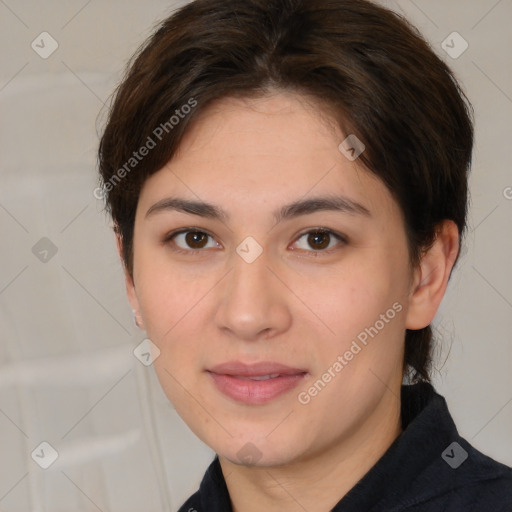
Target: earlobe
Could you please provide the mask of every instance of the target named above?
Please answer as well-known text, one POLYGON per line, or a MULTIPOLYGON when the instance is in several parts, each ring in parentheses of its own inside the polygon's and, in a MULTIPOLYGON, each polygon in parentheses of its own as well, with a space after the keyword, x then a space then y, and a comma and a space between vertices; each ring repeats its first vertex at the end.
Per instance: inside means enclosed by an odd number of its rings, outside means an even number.
POLYGON ((459 251, 459 235, 457 225, 452 220, 444 220, 438 226, 436 239, 430 248, 424 253, 418 266, 415 270, 406 320, 406 328, 412 330, 422 329, 430 324, 434 318, 445 293, 450 275, 459 251))
POLYGON ((139 328, 141 329, 145 329, 144 328, 140 314, 141 313, 137 311, 132 309, 133 320, 135 325, 139 328))
POLYGON ((118 230, 115 230, 116 236, 116 242, 118 253, 122 263, 125 279, 125 284, 127 296, 131 306, 135 324, 138 328, 144 329, 143 321, 140 314, 140 310, 139 303, 135 287, 134 281, 127 268, 126 267, 123 256, 123 247, 122 238, 118 230))

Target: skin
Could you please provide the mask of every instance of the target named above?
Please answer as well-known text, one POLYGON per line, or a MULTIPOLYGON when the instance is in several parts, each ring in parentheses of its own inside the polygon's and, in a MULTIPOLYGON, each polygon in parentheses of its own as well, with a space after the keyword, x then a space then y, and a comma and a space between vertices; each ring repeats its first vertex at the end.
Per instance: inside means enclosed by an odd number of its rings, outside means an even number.
POLYGON ((222 99, 203 111, 188 130, 176 156, 143 184, 135 219, 133 280, 126 271, 127 294, 141 326, 161 352, 153 364, 164 392, 192 431, 219 455, 234 511, 329 511, 377 461, 401 432, 400 397, 405 328, 418 329, 430 324, 441 302, 459 248, 457 228, 451 220, 440 224, 438 237, 417 268, 410 267, 403 217, 399 206, 383 183, 357 161, 349 161, 337 148, 346 137, 311 99, 278 90, 259 99, 222 99), (307 370, 308 374, 296 388, 264 404, 250 405, 235 401, 218 391, 206 369, 231 359, 252 362, 268 360, 307 370), (299 402, 297 394, 310 388, 365 329, 371 326, 397 302, 402 308, 306 405, 299 402), (295 200, 328 195, 342 195, 365 206, 370 215, 335 211, 319 211, 275 222, 271 212, 295 200), (226 211, 230 218, 219 220, 171 210, 145 215, 154 203, 171 196, 213 203, 226 211), (248 235, 254 238, 264 251, 249 264, 235 250, 248 235), (211 234, 196 245, 187 245, 184 234, 164 242, 166 236, 180 227, 211 234), (321 227, 346 236, 346 243, 334 237, 321 239, 320 249, 307 233, 321 227), (242 464, 238 452, 249 447, 252 442, 255 462, 242 464))

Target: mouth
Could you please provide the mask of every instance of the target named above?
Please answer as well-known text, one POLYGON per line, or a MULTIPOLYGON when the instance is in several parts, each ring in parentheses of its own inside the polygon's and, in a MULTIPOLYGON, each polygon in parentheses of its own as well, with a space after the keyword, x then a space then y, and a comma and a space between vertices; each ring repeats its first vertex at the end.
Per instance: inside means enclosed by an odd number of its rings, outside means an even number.
POLYGON ((266 403, 288 392, 300 383, 308 373, 306 369, 294 368, 274 362, 262 362, 254 364, 247 364, 236 361, 231 361, 206 370, 211 377, 217 389, 226 396, 238 402, 253 405, 266 403))
POLYGON ((267 380, 272 378, 276 378, 282 375, 278 374, 274 374, 272 375, 266 375, 247 377, 243 376, 239 376, 233 375, 233 377, 236 377, 243 380, 267 380))

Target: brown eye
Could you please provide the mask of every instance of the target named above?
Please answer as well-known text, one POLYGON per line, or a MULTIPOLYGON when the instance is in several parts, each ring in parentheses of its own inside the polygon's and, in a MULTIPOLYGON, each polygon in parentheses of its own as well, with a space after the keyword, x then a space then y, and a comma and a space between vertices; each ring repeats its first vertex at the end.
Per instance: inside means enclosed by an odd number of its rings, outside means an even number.
POLYGON ((169 235, 165 240, 166 243, 171 242, 175 246, 175 250, 192 253, 195 252, 201 252, 202 249, 218 247, 218 245, 212 237, 212 236, 204 232, 196 230, 185 230, 169 235))
POLYGON ((185 238, 186 243, 190 248, 197 249, 203 248, 206 244, 208 240, 208 234, 200 232, 195 232, 191 231, 186 233, 185 238))
POLYGON ((307 240, 310 246, 315 249, 319 250, 320 249, 325 249, 329 244, 331 238, 329 233, 325 232, 314 232, 309 234, 307 240))
POLYGON ((347 240, 342 236, 329 230, 317 229, 318 230, 313 230, 303 234, 295 243, 299 249, 311 252, 327 252, 326 249, 330 249, 335 247, 337 241, 339 245, 343 245, 347 240))

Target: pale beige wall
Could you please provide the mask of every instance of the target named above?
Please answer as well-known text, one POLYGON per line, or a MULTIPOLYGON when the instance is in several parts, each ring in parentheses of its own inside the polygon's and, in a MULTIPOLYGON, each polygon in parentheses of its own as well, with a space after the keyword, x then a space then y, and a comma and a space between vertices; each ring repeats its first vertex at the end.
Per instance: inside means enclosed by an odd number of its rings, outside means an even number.
MULTIPOLYGON (((167 1, 21 1, 0 1, 0 131, 0 225, 1 229, 0 314, 0 511, 82 511, 99 509, 112 512, 175 510, 195 489, 213 453, 190 433, 161 392, 151 371, 134 358, 131 350, 145 337, 133 326, 112 234, 93 191, 96 186, 95 154, 102 117, 96 118, 119 76, 126 60, 150 32, 153 26, 177 5, 167 1), (48 441, 60 454, 56 462, 44 471, 29 456, 42 441, 48 441), (58 49, 45 60, 30 47, 32 42, 44 30, 58 42, 58 49), (38 250, 49 250, 47 263, 34 256, 33 246, 45 236, 38 250)), ((512 236, 512 189, 510 123, 512 112, 511 34, 512 4, 505 0, 402 0, 386 4, 403 12, 427 36, 436 50, 453 66, 476 109, 476 152, 471 184, 470 236, 437 321, 443 344, 435 386, 445 396, 462 435, 480 449, 505 463, 512 464, 512 236), (441 42, 455 30, 470 44, 462 55, 454 60, 441 49, 441 42)), ((45 39, 45 52, 50 48, 51 40, 45 39)), ((46 458, 52 454, 43 447, 46 458)))

